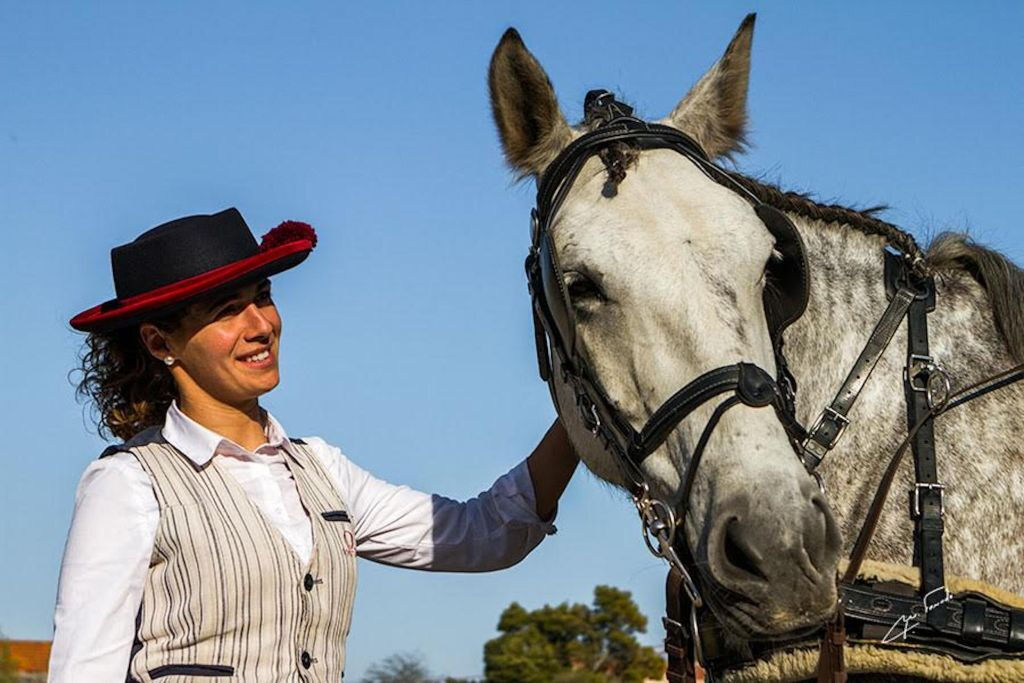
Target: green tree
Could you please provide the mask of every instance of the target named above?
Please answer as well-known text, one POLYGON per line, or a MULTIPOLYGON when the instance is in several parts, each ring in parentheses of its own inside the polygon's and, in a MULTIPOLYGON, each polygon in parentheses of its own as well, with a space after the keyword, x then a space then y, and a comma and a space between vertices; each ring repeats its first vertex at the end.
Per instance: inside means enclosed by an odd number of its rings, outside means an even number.
POLYGON ((388 656, 383 660, 370 666, 364 678, 362 683, 429 683, 430 675, 421 655, 410 653, 398 653, 388 656))
POLYGON ((8 641, 0 631, 0 683, 15 683, 17 679, 15 665, 11 653, 10 645, 8 641))
POLYGON ((487 642, 484 648, 485 674, 487 683, 539 683, 549 681, 560 683, 637 683, 645 679, 662 677, 666 665, 653 648, 641 645, 635 636, 646 631, 647 620, 633 601, 629 592, 606 586, 597 586, 592 606, 564 603, 554 607, 547 605, 529 612, 517 603, 513 603, 501 613, 498 626, 501 635, 487 642))

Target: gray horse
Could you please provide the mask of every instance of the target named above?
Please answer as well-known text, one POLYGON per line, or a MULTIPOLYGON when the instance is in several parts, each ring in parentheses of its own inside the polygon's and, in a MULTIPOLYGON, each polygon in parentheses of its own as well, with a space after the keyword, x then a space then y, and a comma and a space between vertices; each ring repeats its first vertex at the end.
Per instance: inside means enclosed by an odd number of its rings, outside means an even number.
MULTIPOLYGON (((561 207, 551 233, 577 322, 577 343, 618 410, 638 429, 674 391, 705 371, 745 360, 773 372, 775 363, 762 303, 766 265, 779 257, 771 235, 741 195, 711 180, 684 156, 668 150, 626 151, 616 160, 590 158, 561 207)), ((889 456, 907 432, 902 373, 906 360, 906 328, 901 325, 851 414, 851 427, 821 468, 828 501, 795 457, 786 435, 772 411, 739 407, 727 413, 708 444, 690 500, 679 500, 681 475, 714 405, 704 406, 680 425, 643 467, 658 496, 687 511, 684 532, 699 566, 702 588, 719 618, 736 634, 765 637, 823 622, 835 608, 837 562, 848 554, 889 456)), ((886 305, 882 264, 887 244, 926 260, 936 277, 938 306, 929 317, 931 351, 958 387, 1024 360, 1023 275, 1008 259, 959 235, 941 235, 922 253, 911 236, 870 213, 822 203, 748 178, 740 178, 749 190, 790 217, 805 242, 812 281, 805 315, 785 332, 786 355, 799 387, 796 411, 801 422, 809 425, 838 389, 886 305)), ((946 487, 946 567, 949 574, 971 577, 1023 594, 1024 459, 1014 434, 1024 415, 1024 389, 1019 384, 973 402, 936 422, 939 474, 946 487)), ((547 75, 514 30, 507 31, 492 57, 489 78, 493 111, 508 163, 523 177, 538 177, 561 150, 587 128, 566 123, 547 75)), ((713 159, 743 150, 753 17, 747 17, 723 55, 663 121, 696 139, 713 159)), ((909 566, 913 532, 903 491, 914 486, 909 458, 900 471, 872 545, 871 558, 909 566)), ((615 485, 624 485, 615 463, 578 418, 569 386, 556 390, 556 402, 578 452, 592 472, 615 485)))

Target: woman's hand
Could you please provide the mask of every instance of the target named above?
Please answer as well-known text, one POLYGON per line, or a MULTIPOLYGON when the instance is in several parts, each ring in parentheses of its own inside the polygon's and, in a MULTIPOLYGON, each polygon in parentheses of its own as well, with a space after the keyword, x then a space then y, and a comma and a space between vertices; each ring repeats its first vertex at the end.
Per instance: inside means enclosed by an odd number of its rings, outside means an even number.
POLYGON ((538 516, 544 521, 548 521, 554 516, 558 500, 568 483, 579 461, 568 440, 567 434, 560 420, 556 419, 535 449, 528 458, 528 467, 535 493, 535 505, 538 516))

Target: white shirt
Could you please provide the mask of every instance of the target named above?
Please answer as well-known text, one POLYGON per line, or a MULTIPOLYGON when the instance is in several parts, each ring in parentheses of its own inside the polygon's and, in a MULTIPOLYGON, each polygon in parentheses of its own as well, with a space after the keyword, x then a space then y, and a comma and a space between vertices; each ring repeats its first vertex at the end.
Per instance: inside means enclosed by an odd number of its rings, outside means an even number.
MULTIPOLYGON (((90 462, 80 480, 60 573, 48 680, 52 682, 106 682, 124 680, 135 634, 135 625, 159 519, 159 509, 149 476, 131 453, 121 452, 90 462)), ((517 563, 556 528, 537 517, 532 483, 525 461, 497 479, 489 490, 464 503, 383 482, 349 461, 338 449, 318 437, 303 438, 324 466, 352 518, 359 556, 392 565, 444 571, 489 571, 517 563)), ((161 431, 165 439, 200 467, 215 457, 305 562, 311 554, 311 528, 286 461, 287 452, 292 446, 280 424, 264 410, 267 442, 251 452, 190 419, 172 402, 161 431)))

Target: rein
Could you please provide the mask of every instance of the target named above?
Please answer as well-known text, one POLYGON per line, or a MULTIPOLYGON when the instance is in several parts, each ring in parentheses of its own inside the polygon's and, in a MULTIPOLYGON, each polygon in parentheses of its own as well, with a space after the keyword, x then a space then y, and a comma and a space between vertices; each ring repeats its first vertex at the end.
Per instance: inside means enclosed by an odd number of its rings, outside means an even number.
POLYGON ((949 377, 928 353, 927 313, 935 309, 935 285, 922 260, 886 252, 885 275, 890 301, 839 390, 808 431, 795 417, 796 384, 783 355, 782 331, 802 315, 807 305, 809 273, 800 235, 786 215, 758 199, 727 171, 714 165, 695 141, 673 128, 633 118, 631 109, 605 91, 590 91, 585 102, 585 121, 593 129, 567 145, 540 178, 531 229, 532 245, 525 264, 533 307, 539 371, 559 411, 556 380, 572 388, 576 410, 594 437, 615 457, 641 519, 644 541, 653 554, 668 561, 666 635, 670 682, 693 683, 698 662, 713 682, 718 673, 780 650, 820 645, 818 682, 841 683, 846 680, 844 649, 849 629, 859 639, 897 647, 888 636, 899 620, 916 620, 926 627, 905 633, 903 640, 922 649, 969 661, 1024 653, 1024 613, 976 593, 949 595, 945 588, 943 564, 943 484, 938 480, 933 433, 933 419, 975 398, 1024 379, 1024 363, 951 393, 949 377), (778 372, 776 379, 755 364, 743 362, 710 370, 677 391, 637 430, 616 408, 577 347, 573 310, 549 232, 553 219, 587 160, 620 141, 641 149, 669 149, 684 155, 711 179, 745 196, 774 238, 784 261, 771 274, 783 284, 776 293, 766 290, 764 304, 778 372), (721 627, 705 605, 693 576, 696 563, 683 534, 677 534, 707 442, 724 413, 735 406, 772 407, 806 470, 822 484, 816 469, 841 438, 850 422, 848 414, 903 320, 908 324, 908 353, 904 376, 909 431, 887 466, 855 544, 846 572, 838 582, 840 597, 834 618, 821 630, 748 643, 739 653, 715 634, 721 627), (919 595, 857 578, 905 451, 914 453, 915 485, 911 493, 911 515, 914 520, 914 564, 921 568, 919 595), (641 465, 696 408, 721 397, 698 440, 682 479, 680 512, 653 496, 641 465), (554 376, 552 359, 557 355, 561 377, 554 376))

